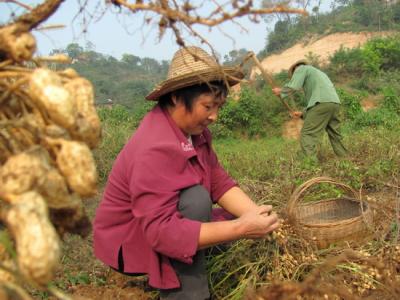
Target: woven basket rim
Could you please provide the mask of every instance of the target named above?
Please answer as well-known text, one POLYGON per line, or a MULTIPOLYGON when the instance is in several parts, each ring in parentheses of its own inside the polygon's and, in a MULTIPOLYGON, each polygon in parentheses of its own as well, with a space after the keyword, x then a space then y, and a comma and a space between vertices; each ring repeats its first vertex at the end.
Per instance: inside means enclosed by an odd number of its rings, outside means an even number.
POLYGON ((336 226, 341 225, 347 225, 355 222, 361 219, 365 220, 365 215, 370 214, 371 210, 367 202, 361 202, 354 198, 344 196, 336 198, 330 198, 316 201, 305 203, 303 203, 294 210, 300 207, 311 206, 322 203, 344 200, 352 201, 361 205, 366 205, 365 209, 362 210, 361 214, 355 217, 349 218, 343 220, 331 222, 317 223, 309 223, 305 222, 300 219, 295 217, 297 224, 310 228, 314 227, 315 228, 324 228, 336 226))
MULTIPOLYGON (((373 211, 368 202, 364 201, 361 196, 361 192, 357 193, 352 187, 328 177, 317 177, 309 180, 297 187, 290 197, 287 206, 287 214, 290 222, 293 223, 294 228, 300 235, 309 240, 320 249, 326 247, 332 243, 338 243, 346 241, 351 242, 366 238, 365 234, 371 229, 370 226, 373 221, 373 211), (308 216, 306 211, 303 219, 298 210, 301 207, 311 207, 326 202, 340 201, 340 199, 351 201, 358 202, 361 210, 358 210, 358 215, 354 216, 349 214, 348 218, 335 220, 327 219, 322 223, 323 218, 312 218, 319 215, 308 214, 308 216), (304 203, 299 201, 304 200, 304 195, 308 190, 312 186, 320 183, 327 183, 332 184, 342 189, 347 193, 339 197, 319 200, 304 203), (308 222, 307 219, 313 222, 308 222)), ((334 209, 346 209, 346 207, 335 207, 334 209)), ((332 215, 334 218, 336 215, 332 215)))
POLYGON ((321 228, 319 229, 334 227, 336 226, 339 227, 351 224, 360 221, 365 221, 368 214, 371 214, 371 210, 368 204, 362 200, 356 192, 352 188, 329 177, 317 177, 309 180, 300 185, 291 196, 288 203, 288 215, 290 219, 300 226, 308 228, 321 228), (320 223, 312 223, 306 222, 300 218, 295 215, 295 211, 296 211, 298 207, 312 206, 321 203, 333 201, 338 201, 338 199, 344 199, 349 200, 360 203, 364 207, 366 204, 365 208, 366 209, 362 208, 362 212, 357 216, 342 220, 320 223), (351 193, 353 196, 348 196, 344 195, 336 198, 331 198, 314 201, 306 203, 299 203, 299 201, 302 197, 305 192, 312 186, 320 183, 329 183, 337 186, 342 188, 346 191, 351 193))
POLYGON ((308 190, 311 186, 321 183, 327 183, 332 184, 341 188, 345 191, 349 192, 353 195, 355 199, 357 199, 361 202, 362 200, 358 196, 355 190, 348 186, 335 180, 332 178, 322 176, 324 177, 316 177, 308 180, 296 188, 290 197, 287 206, 287 212, 289 216, 293 216, 293 209, 297 206, 304 195, 308 190))
MULTIPOLYGON (((325 202, 345 200, 348 200, 359 203, 361 202, 355 198, 354 198, 343 196, 335 198, 333 198, 323 199, 315 201, 302 203, 296 207, 301 207, 311 205, 313 205, 325 202)), ((369 205, 365 202, 363 202, 363 204, 368 206, 369 205)))

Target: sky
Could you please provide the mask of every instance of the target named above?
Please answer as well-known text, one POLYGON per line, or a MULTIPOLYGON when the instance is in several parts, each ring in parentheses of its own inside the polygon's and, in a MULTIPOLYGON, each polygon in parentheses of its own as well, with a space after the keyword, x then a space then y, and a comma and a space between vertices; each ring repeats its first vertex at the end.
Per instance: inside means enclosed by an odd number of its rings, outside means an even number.
MULTIPOLYGON (((114 7, 109 7, 104 14, 104 0, 66 0, 61 6, 43 25, 65 25, 63 29, 53 29, 33 32, 37 40, 38 55, 48 55, 52 49, 64 49, 69 43, 79 43, 83 48, 90 43, 95 51, 120 59, 124 53, 131 54, 141 57, 149 57, 158 60, 170 60, 178 47, 171 33, 167 32, 160 42, 157 36, 158 32, 157 26, 151 26, 143 23, 143 14, 125 13, 114 7), (89 3, 83 12, 78 14, 80 8, 85 1, 89 3)), ((236 20, 237 24, 230 22, 211 30, 201 26, 195 27, 210 43, 221 58, 232 50, 244 48, 258 53, 265 47, 266 39, 268 33, 267 28, 273 29, 274 21, 267 23, 261 18, 258 24, 250 21, 247 17, 242 17, 236 20)), ((10 15, 13 11, 18 16, 25 10, 13 4, 0 2, 0 20, 2 24, 10 20, 10 15)), ((198 41, 188 38, 190 44, 200 46, 209 51, 207 46, 200 45, 198 41)), ((328 10, 330 0, 324 0, 320 10, 328 10)), ((37 0, 20 1, 33 6, 43 1, 37 0)), ((261 0, 255 0, 254 4, 259 5, 261 0)), ((203 1, 191 1, 196 4, 203 1)), ((219 1, 220 4, 227 1, 219 1)))

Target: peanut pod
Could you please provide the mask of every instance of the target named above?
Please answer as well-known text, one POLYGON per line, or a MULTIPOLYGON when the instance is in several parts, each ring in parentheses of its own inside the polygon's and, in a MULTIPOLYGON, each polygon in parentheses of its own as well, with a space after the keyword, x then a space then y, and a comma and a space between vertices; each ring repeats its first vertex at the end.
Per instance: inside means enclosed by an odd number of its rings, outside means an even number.
POLYGON ((8 158, 4 165, 0 167, 0 180, 1 192, 4 194, 20 194, 33 189, 37 182, 38 178, 42 178, 46 173, 48 163, 46 161, 46 155, 43 148, 38 148, 36 147, 30 151, 23 152, 8 158))
POLYGON ((28 280, 40 286, 45 286, 52 280, 55 270, 59 262, 60 254, 60 246, 57 234, 48 218, 48 211, 45 201, 39 193, 30 191, 20 195, 16 196, 11 206, 6 213, 5 220, 16 242, 16 246, 18 261, 18 267, 22 275, 28 280))
POLYGON ((50 167, 47 171, 42 177, 36 186, 36 190, 46 199, 47 204, 49 208, 59 208, 68 207, 70 202, 69 197, 69 193, 66 180, 65 179, 56 168, 50 167))
POLYGON ((7 26, 0 29, 0 52, 5 53, 7 57, 17 62, 22 62, 22 61, 31 59, 33 55, 36 50, 36 41, 34 37, 31 33, 27 32, 21 32, 18 29, 18 24, 7 26))
POLYGON ((69 128, 73 126, 75 122, 75 104, 73 99, 67 89, 63 87, 61 78, 58 74, 50 70, 42 68, 37 68, 31 75, 29 83, 29 88, 30 94, 35 103, 45 110, 53 122, 65 128, 69 128))
POLYGON ((79 77, 68 81, 65 85, 66 88, 75 100, 76 110, 76 121, 75 126, 71 127, 69 130, 73 138, 84 142, 88 144, 90 148, 95 148, 100 140, 101 132, 101 124, 94 105, 94 94, 92 84, 88 80, 79 77))
POLYGON ((56 154, 56 160, 57 166, 61 173, 65 178, 71 190, 84 197, 92 196, 96 193, 97 187, 97 172, 95 163, 91 152, 87 145, 83 142, 71 141, 60 139, 52 139, 48 138, 47 141, 53 148, 56 154))

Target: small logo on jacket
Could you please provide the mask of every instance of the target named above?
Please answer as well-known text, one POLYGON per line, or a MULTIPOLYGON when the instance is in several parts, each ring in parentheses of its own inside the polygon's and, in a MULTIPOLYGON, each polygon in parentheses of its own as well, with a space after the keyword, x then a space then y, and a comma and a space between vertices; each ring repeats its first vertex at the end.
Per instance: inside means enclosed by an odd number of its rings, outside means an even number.
POLYGON ((188 151, 193 151, 194 149, 193 145, 189 143, 187 143, 181 142, 181 146, 183 150, 183 151, 187 152, 188 151))

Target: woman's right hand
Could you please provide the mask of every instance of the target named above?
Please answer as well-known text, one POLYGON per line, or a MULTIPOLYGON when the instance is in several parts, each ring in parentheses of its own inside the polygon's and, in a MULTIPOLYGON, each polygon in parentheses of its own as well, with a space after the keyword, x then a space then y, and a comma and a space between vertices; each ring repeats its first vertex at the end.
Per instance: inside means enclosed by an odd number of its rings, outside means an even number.
POLYGON ((239 226, 242 233, 242 238, 262 238, 269 233, 279 228, 280 224, 278 217, 276 213, 272 212, 272 206, 268 205, 262 205, 252 210, 245 213, 236 220, 240 224, 239 226))

